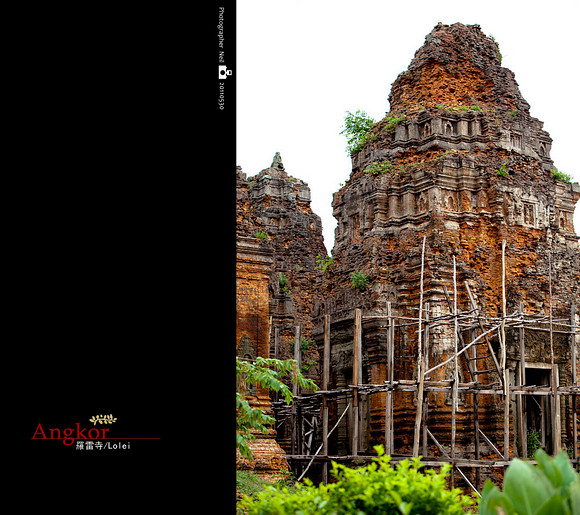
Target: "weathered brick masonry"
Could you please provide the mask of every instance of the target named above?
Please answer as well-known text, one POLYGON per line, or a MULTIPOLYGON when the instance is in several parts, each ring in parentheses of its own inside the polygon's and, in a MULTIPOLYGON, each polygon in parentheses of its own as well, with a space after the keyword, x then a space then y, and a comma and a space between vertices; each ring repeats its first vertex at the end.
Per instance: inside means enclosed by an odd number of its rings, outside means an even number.
MULTIPOLYGON (((571 304, 580 304, 580 250, 572 222, 574 207, 580 196, 580 186, 552 178, 553 163, 550 154, 552 140, 540 121, 530 115, 529 106, 520 93, 512 71, 502 67, 497 44, 482 33, 479 26, 437 24, 408 67, 394 82, 389 97, 391 111, 369 131, 374 137, 352 157, 352 172, 347 184, 334 194, 332 206, 338 223, 335 233, 334 263, 325 273, 314 309, 316 342, 322 347, 322 315, 331 314, 331 388, 346 387, 352 379, 353 309, 362 307, 363 315, 385 315, 388 300, 400 317, 418 318, 422 238, 426 236, 424 301, 429 303, 432 317, 451 312, 443 290, 453 293, 453 255, 457 259, 458 311, 469 311, 471 307, 465 283, 469 285, 480 311, 494 317, 502 312, 502 240, 506 240, 507 313, 517 311, 521 301, 526 312, 549 314, 548 256, 551 252, 554 318, 569 320, 571 304), (363 292, 351 287, 351 272, 362 271, 371 280, 363 292)), ((381 384, 387 377, 385 323, 368 318, 363 324, 363 383, 381 384)), ((397 329, 395 351, 395 378, 412 380, 417 378, 417 326, 397 329)), ((362 408, 362 452, 371 452, 373 444, 384 442, 385 394, 377 394, 362 408)), ((395 448, 400 452, 411 452, 417 393, 398 394, 395 406, 395 448)), ((449 446, 450 410, 448 395, 430 393, 429 428, 445 446, 449 446)), ((458 455, 468 457, 473 451, 472 395, 462 396, 456 421, 458 455)), ((481 428, 497 442, 503 441, 503 410, 495 397, 481 395, 480 408, 481 428)), ((550 363, 549 338, 545 332, 526 331, 525 351, 528 364, 541 368, 550 363)), ((453 350, 453 327, 430 332, 430 363, 441 363, 453 350)), ((571 385, 570 364, 571 340, 569 335, 555 335, 554 350, 561 385, 571 385)), ((331 440, 331 453, 348 453, 352 423, 346 420, 331 440)), ((507 338, 507 366, 513 378, 519 356, 516 331, 507 338)), ((433 380, 453 378, 453 362, 431 374, 433 380)), ((495 364, 478 350, 478 370, 493 369, 495 364)), ((481 383, 492 384, 498 379, 491 373, 478 376, 481 383)), ((465 363, 460 363, 459 380, 470 380, 465 363)), ((331 424, 346 403, 331 407, 331 424)), ((494 454, 484 442, 482 456, 494 454)))
MULTIPOLYGON (((574 206, 580 198, 580 186, 553 178, 554 163, 550 156, 552 141, 542 122, 530 115, 530 106, 522 96, 512 71, 502 67, 498 44, 481 32, 479 25, 436 25, 405 71, 393 83, 389 97, 390 112, 372 127, 366 146, 352 156, 352 172, 346 184, 333 195, 333 213, 338 222, 332 254, 334 261, 324 272, 316 267, 316 256, 326 254, 319 217, 310 210, 310 191, 306 183, 287 174, 278 153, 269 168, 248 179, 238 168, 237 207, 238 260, 238 353, 273 356, 274 327, 278 327, 280 338, 278 358, 293 357, 294 327, 301 324, 305 343, 301 361, 309 364, 305 375, 319 379, 323 339, 322 316, 331 315, 330 388, 343 388, 353 383, 353 311, 359 307, 363 312, 362 383, 380 384, 387 379, 386 328, 380 317, 387 314, 387 301, 400 319, 395 335, 395 379, 413 381, 417 380, 417 325, 404 322, 418 317, 422 241, 425 236, 424 297, 431 319, 451 314, 447 294, 453 293, 453 257, 457 267, 458 312, 473 311, 467 288, 484 318, 502 316, 502 271, 505 271, 507 314, 519 311, 521 302, 525 312, 549 316, 551 275, 553 319, 571 321, 571 305, 580 306, 580 249, 573 225, 574 206), (355 270, 367 275, 369 284, 361 290, 351 286, 351 275, 355 270), (505 239, 505 270, 502 264, 502 243, 505 239)), ((546 331, 525 330, 524 348, 527 384, 547 384, 551 375, 550 338, 546 331)), ((368 396, 360 406, 362 435, 358 451, 371 454, 373 444, 385 442, 385 392, 368 396)), ((398 453, 409 454, 413 441, 417 392, 401 392, 394 397, 394 444, 398 453)), ((449 394, 429 392, 428 426, 441 444, 449 448, 451 411, 449 394)), ((473 457, 473 394, 460 394, 457 415, 456 457, 473 457)), ((479 427, 500 446, 503 440, 504 410, 496 396, 479 395, 479 427)), ((553 340, 555 366, 559 385, 572 386, 571 350, 580 347, 580 336, 555 332, 553 340)), ((428 357, 430 364, 441 363, 453 353, 455 333, 451 324, 430 331, 428 357)), ((484 346, 478 346, 476 356, 479 383, 498 385, 494 362, 484 346)), ((519 370, 519 330, 506 332, 506 365, 512 385, 519 370)), ((329 454, 349 454, 352 425, 348 415, 330 439, 329 454)), ((570 405, 562 400, 560 406, 544 410, 561 410, 561 441, 570 443, 570 405)), ((554 429, 537 418, 532 398, 526 401, 528 429, 544 427, 544 436, 554 429)), ((448 380, 455 376, 453 361, 431 373, 431 380, 448 380)), ((330 402, 330 427, 335 423, 347 401, 330 402)), ((465 357, 458 364, 459 382, 471 380, 465 357)), ((479 451, 482 457, 494 457, 494 450, 483 440, 479 451)), ((257 392, 256 401, 267 407, 267 392, 257 392)), ((289 449, 288 434, 276 435, 283 448, 289 449)), ((511 414, 509 429, 515 435, 517 422, 511 414)), ((428 454, 438 456, 440 452, 430 441, 428 454)), ((498 334, 491 334, 491 346, 498 349, 498 334)), ((475 326, 465 333, 465 339, 478 334, 475 326)), ((510 439, 510 457, 519 452, 510 439)), ((575 324, 580 324, 578 307, 575 324)))

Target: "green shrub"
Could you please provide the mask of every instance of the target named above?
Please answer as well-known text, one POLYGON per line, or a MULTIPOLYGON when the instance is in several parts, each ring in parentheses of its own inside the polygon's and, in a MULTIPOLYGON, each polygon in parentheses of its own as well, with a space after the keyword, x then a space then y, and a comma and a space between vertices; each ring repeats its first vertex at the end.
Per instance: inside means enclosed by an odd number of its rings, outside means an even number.
POLYGON ((567 182, 571 182, 571 176, 565 173, 560 171, 556 168, 555 167, 552 171, 552 178, 558 180, 564 181, 567 182))
POLYGON ((406 115, 402 114, 404 115, 399 116, 395 116, 395 115, 387 117, 387 123, 385 127, 386 132, 389 134, 394 134, 397 126, 401 123, 408 123, 404 120, 406 119, 406 115))
POLYGON ((540 440, 540 432, 532 429, 527 431, 527 445, 528 455, 532 455, 541 447, 540 440))
POLYGON ((315 343, 313 339, 309 340, 308 340, 304 337, 302 337, 301 340, 301 352, 304 353, 308 351, 310 347, 311 343, 313 346, 314 344, 315 343))
POLYGON ((502 163, 501 167, 500 168, 495 170, 495 172, 498 176, 507 177, 509 176, 509 172, 507 169, 507 163, 502 163))
POLYGON ((562 453, 551 459, 543 450, 539 449, 534 456, 538 464, 534 466, 529 462, 518 459, 514 459, 510 464, 504 476, 503 492, 496 486, 488 480, 485 485, 479 507, 481 515, 495 515, 499 513, 511 514, 516 513, 523 515, 576 514, 580 514, 580 476, 574 470, 566 454, 562 453))
POLYGON ((375 161, 366 167, 364 171, 365 174, 370 175, 377 176, 377 175, 385 173, 389 171, 393 174, 392 168, 395 167, 389 161, 385 161, 379 162, 375 161))
POLYGON ((265 231, 257 231, 255 235, 258 240, 268 240, 269 238, 269 236, 267 232, 265 231))
POLYGON ((378 513, 383 514, 408 514, 412 513, 431 514, 463 514, 473 502, 468 496, 462 495, 459 489, 447 490, 447 479, 452 465, 444 464, 438 474, 432 469, 422 470, 421 458, 405 459, 394 467, 390 465, 391 457, 385 454, 381 445, 374 448, 378 454, 369 465, 354 469, 332 462, 332 474, 336 481, 327 485, 321 484, 317 486, 307 479, 301 484, 297 484, 295 492, 289 492, 286 488, 278 489, 270 487, 258 493, 253 500, 246 496, 240 506, 243 511, 252 514, 341 514, 345 513, 360 514, 378 513))
POLYGON ((288 285, 288 279, 286 275, 280 272, 279 277, 279 286, 284 289, 286 289, 288 285))
POLYGON ((363 273, 363 272, 359 270, 351 273, 351 288, 357 288, 362 291, 365 289, 369 281, 368 275, 363 273))
POLYGON ((333 258, 329 257, 328 255, 324 256, 321 255, 321 254, 317 254, 315 262, 317 263, 317 267, 316 265, 314 269, 321 270, 324 272, 326 272, 327 267, 333 263, 333 258))
POLYGON ((368 142, 376 140, 377 136, 369 132, 372 127, 376 122, 373 118, 369 117, 365 111, 357 110, 355 114, 348 111, 345 117, 344 129, 339 134, 344 134, 347 138, 347 146, 346 151, 352 156, 361 150, 368 142))

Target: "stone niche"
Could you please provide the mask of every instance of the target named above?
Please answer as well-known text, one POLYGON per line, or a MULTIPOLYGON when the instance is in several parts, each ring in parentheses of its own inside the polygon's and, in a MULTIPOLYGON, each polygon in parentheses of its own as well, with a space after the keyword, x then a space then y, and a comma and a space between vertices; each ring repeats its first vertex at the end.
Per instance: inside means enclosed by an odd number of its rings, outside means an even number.
POLYGON ((416 147, 422 151, 434 147, 463 150, 472 149, 476 147, 483 148, 485 144, 490 141, 490 136, 483 133, 482 127, 485 123, 481 114, 474 111, 457 113, 442 110, 439 115, 434 115, 425 111, 406 123, 398 125, 395 131, 394 141, 391 147, 393 149, 404 149, 411 146, 416 147))

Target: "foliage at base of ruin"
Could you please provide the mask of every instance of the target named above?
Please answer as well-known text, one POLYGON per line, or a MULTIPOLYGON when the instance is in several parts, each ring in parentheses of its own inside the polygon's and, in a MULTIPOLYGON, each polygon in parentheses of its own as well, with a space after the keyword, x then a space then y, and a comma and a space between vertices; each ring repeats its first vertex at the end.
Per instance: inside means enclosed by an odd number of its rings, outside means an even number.
POLYGON ((422 470, 424 466, 420 457, 402 461, 395 466, 390 465, 391 457, 385 454, 382 446, 375 446, 378 456, 368 465, 353 469, 332 461, 332 474, 337 481, 326 485, 321 484, 316 487, 309 479, 298 485, 293 493, 284 488, 280 490, 273 487, 268 487, 253 498, 245 497, 240 506, 244 513, 255 514, 288 514, 301 513, 305 514, 346 513, 376 513, 395 514, 424 513, 463 514, 475 503, 470 497, 463 495, 458 488, 448 489, 446 483, 452 465, 445 464, 438 473, 432 469, 422 470))

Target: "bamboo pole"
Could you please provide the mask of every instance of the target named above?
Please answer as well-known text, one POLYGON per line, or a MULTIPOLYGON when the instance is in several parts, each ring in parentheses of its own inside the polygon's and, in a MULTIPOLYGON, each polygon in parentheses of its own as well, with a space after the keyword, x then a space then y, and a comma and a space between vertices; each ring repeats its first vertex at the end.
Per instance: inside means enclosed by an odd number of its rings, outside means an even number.
MULTIPOLYGON (((437 447, 446 458, 453 460, 434 436, 428 429, 427 431, 429 436, 433 441, 437 447)), ((467 483, 474 491, 477 494, 481 497, 480 493, 477 489, 469 480, 465 475, 453 461, 453 467, 457 470, 467 483)))
MULTIPOLYGON (((299 448, 298 441, 299 435, 297 429, 297 404, 295 401, 292 405, 292 427, 291 448, 292 454, 295 454, 296 449, 299 448)), ((300 370, 301 362, 301 326, 297 325, 295 328, 294 357, 297 366, 300 370)), ((293 381, 292 390, 293 398, 295 399, 299 392, 299 387, 297 383, 293 381)))
MULTIPOLYGON (((280 333, 280 329, 279 327, 275 327, 274 336, 274 358, 277 359, 279 358, 279 347, 280 333)), ((276 391, 274 394, 274 398, 276 402, 279 400, 279 392, 276 391)))
POLYGON ((501 360, 500 365, 503 373, 504 391, 504 395, 507 396, 509 387, 509 378, 507 370, 507 363, 505 333, 506 303, 506 283, 505 285, 506 276, 505 257, 506 241, 505 238, 502 242, 502 312, 501 335, 501 360))
MULTIPOLYGON (((458 376, 458 331, 457 308, 457 295, 456 272, 456 257, 453 255, 453 274, 454 296, 454 305, 453 309, 454 315, 454 376, 452 388, 452 400, 451 423, 451 457, 455 458, 456 421, 457 398, 458 376)), ((453 471, 452 473, 452 484, 453 482, 453 471)))
POLYGON ((552 394, 555 395, 556 391, 556 380, 554 366, 555 366, 554 361, 553 333, 553 325, 552 302, 552 273, 551 254, 551 250, 548 251, 549 273, 549 317, 550 339, 550 355, 551 361, 552 379, 551 377, 552 394))
MULTIPOLYGON (((361 344, 362 336, 361 309, 355 309, 354 328, 353 351, 353 385, 358 386, 360 381, 359 374, 359 366, 361 359, 361 344)), ((353 412, 352 435, 352 442, 351 446, 352 450, 352 455, 356 456, 358 454, 359 434, 359 422, 358 389, 354 387, 353 396, 353 412)))
MULTIPOLYGON (((477 318, 479 326, 482 332, 484 332, 484 329, 476 302, 467 282, 468 281, 464 281, 470 300, 471 306, 475 310, 475 314, 477 318)), ((499 377, 499 380, 503 382, 503 378, 500 366, 490 341, 485 335, 485 338, 490 355, 491 355, 499 377)))
MULTIPOLYGON (((323 444, 322 443, 312 457, 309 463, 300 476, 296 481, 301 481, 312 464, 318 454, 323 448, 323 444)), ((326 435, 326 440, 338 426, 344 416, 347 412, 350 407, 350 403, 348 403, 345 409, 332 429, 326 435)), ((328 464, 328 461, 324 460, 323 467, 328 464)), ((322 456, 327 458, 327 455, 322 456)))
POLYGON ((506 241, 504 238, 502 241, 502 312, 501 335, 501 365, 503 373, 504 393, 504 453, 505 459, 509 459, 509 445, 510 439, 509 424, 510 406, 509 383, 509 371, 507 367, 507 356, 505 330, 506 314, 506 274, 505 257, 506 241))
POLYGON ((273 316, 271 315, 269 316, 268 327, 268 334, 267 343, 268 347, 266 355, 266 357, 270 358, 270 345, 271 333, 273 316))
MULTIPOLYGON (((479 424, 479 392, 473 392, 473 412, 474 434, 474 456, 476 460, 480 460, 480 447, 479 424)), ((477 347, 473 345, 472 350, 473 365, 472 363, 472 374, 474 377, 474 381, 478 381, 477 352, 477 347)), ((475 484, 476 490, 479 489, 480 481, 480 471, 477 466, 475 469, 475 484)), ((473 339, 475 333, 475 329, 470 332, 472 339, 473 339)))
POLYGON ((551 367, 552 407, 552 433, 553 453, 555 454, 559 452, 561 448, 561 433, 560 398, 557 389, 557 385, 556 368, 554 360, 553 329, 553 312, 552 283, 552 267, 551 250, 548 251, 549 273, 549 312, 550 346, 551 367))
MULTIPOLYGON (((387 455, 392 455, 394 448, 394 439, 393 408, 393 391, 389 389, 387 392, 385 420, 385 451, 387 455)), ((387 303, 387 314, 389 322, 387 337, 388 382, 392 386, 394 379, 394 335, 395 321, 392 315, 392 305, 389 300, 387 303)))
MULTIPOLYGON (((571 307, 571 331, 572 329, 571 340, 572 377, 572 386, 578 386, 577 371, 577 366, 576 339, 575 330, 576 332, 575 321, 576 306, 573 304, 571 307)), ((573 449, 573 459, 578 460, 578 440, 577 417, 577 394, 572 394, 572 417, 573 449)), ((578 463, 576 465, 577 469, 579 468, 578 463)))
MULTIPOLYGON (((527 443, 527 424, 525 406, 525 399, 520 395, 516 395, 516 402, 517 414, 519 421, 519 431, 522 453, 522 458, 528 458, 527 443)), ((525 330, 523 324, 519 329, 519 340, 520 358, 519 377, 518 386, 525 386, 526 382, 525 377, 525 370, 526 366, 525 355, 525 330)), ((524 316, 524 309, 523 302, 520 302, 519 307, 519 311, 523 322, 524 316)))
MULTIPOLYGON (((429 331, 430 309, 430 305, 427 301, 425 304, 425 317, 424 340, 424 353, 425 359, 424 368, 429 367, 429 331)), ((422 453, 424 457, 428 455, 427 425, 429 400, 428 395, 424 395, 422 425, 423 423, 423 448, 422 453)))
POLYGON ((424 379, 424 372, 425 366, 422 345, 422 317, 424 281, 424 261, 426 237, 424 235, 422 246, 420 284, 419 318, 418 339, 418 354, 417 358, 418 366, 418 375, 419 387, 417 399, 417 405, 413 445, 413 457, 418 457, 421 424, 422 418, 424 379))
MULTIPOLYGON (((466 351, 474 345, 481 339, 485 337, 491 333, 497 331, 501 325, 494 326, 477 337, 470 343, 465 346, 462 350, 458 351, 457 355, 461 355, 462 353, 466 351)), ((425 372, 426 375, 443 366, 455 359, 455 354, 453 356, 431 368, 425 372)))
MULTIPOLYGON (((329 386, 330 364, 330 315, 324 315, 324 336, 323 359, 322 389, 327 391, 329 386)), ((322 449, 323 455, 328 456, 328 400, 325 393, 322 398, 322 449)), ((328 462, 323 462, 323 482, 326 486, 328 482, 328 462)))

